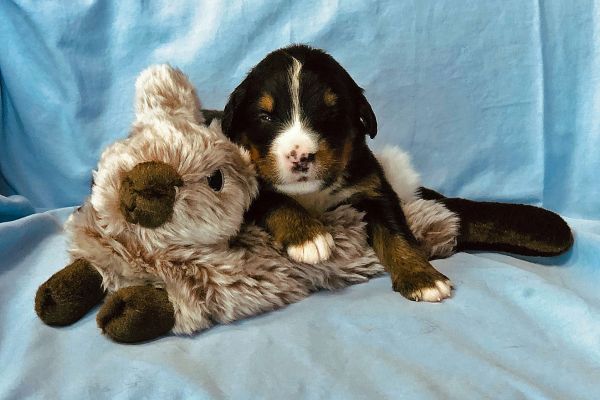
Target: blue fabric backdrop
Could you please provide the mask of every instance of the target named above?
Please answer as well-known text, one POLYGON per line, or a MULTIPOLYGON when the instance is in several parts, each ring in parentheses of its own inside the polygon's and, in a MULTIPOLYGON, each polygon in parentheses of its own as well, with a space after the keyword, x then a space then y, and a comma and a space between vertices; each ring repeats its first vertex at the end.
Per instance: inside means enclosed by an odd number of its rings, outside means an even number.
POLYGON ((600 2, 591 0, 549 1, 502 0, 276 1, 199 1, 195 0, 99 1, 91 0, 51 1, 1 0, 0 4, 0 313, 0 398, 212 398, 375 397, 458 398, 599 398, 600 357, 600 268, 600 167, 600 2), (171 337, 139 346, 118 346, 99 336, 92 314, 72 327, 58 330, 43 326, 32 311, 35 287, 66 262, 66 244, 60 225, 70 210, 41 211, 80 204, 89 192, 90 172, 106 144, 126 135, 131 119, 135 76, 150 63, 170 62, 190 75, 206 108, 219 108, 250 67, 272 49, 299 41, 326 49, 342 63, 365 90, 381 125, 373 146, 396 143, 410 152, 426 184, 451 195, 539 204, 568 216, 577 236, 574 250, 560 258, 548 260, 521 260, 504 255, 462 254, 435 263, 458 284, 455 298, 441 305, 410 304, 391 292, 387 277, 337 293, 322 293, 282 311, 207 332, 192 339, 171 337))
POLYGON ((36 207, 56 207, 79 204, 89 191, 89 175, 101 149, 116 138, 124 136, 131 121, 133 84, 137 73, 150 63, 169 62, 180 67, 192 77, 206 106, 220 108, 246 72, 270 50, 298 41, 330 50, 364 88, 380 120, 381 132, 374 144, 397 143, 409 150, 428 184, 452 194, 538 203, 571 216, 600 218, 600 187, 596 175, 600 162, 600 110, 600 39, 599 3, 590 0, 562 1, 413 1, 348 2, 311 1, 226 2, 214 1, 167 0, 139 2, 77 1, 68 2, 4 1, 1 6, 2 130, 0 136, 0 168, 7 184, 3 192, 26 195, 36 207))

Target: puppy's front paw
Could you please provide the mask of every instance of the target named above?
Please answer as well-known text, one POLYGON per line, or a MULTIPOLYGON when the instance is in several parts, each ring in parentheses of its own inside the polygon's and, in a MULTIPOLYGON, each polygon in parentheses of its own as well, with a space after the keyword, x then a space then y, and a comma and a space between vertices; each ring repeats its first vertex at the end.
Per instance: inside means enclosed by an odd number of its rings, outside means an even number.
POLYGON ((435 280, 435 287, 424 287, 420 289, 413 291, 410 298, 416 301, 439 302, 443 300, 452 296, 452 285, 451 281, 446 279, 445 281, 439 280, 435 280))
POLYGON ((332 236, 318 219, 313 217, 303 208, 299 204, 291 203, 279 207, 273 210, 266 219, 266 228, 272 234, 275 241, 282 244, 287 250, 288 255, 293 261, 305 263, 314 264, 328 260, 335 245, 332 236))
POLYGON ((335 245, 331 233, 325 232, 317 234, 314 238, 297 245, 288 245, 287 250, 289 257, 295 261, 305 263, 314 264, 328 260, 335 245))
POLYGON ((453 286, 450 280, 445 276, 437 271, 432 266, 431 270, 412 272, 398 276, 393 279, 393 287, 395 291, 399 292, 405 297, 410 300, 416 301, 439 302, 452 296, 452 290, 453 286))

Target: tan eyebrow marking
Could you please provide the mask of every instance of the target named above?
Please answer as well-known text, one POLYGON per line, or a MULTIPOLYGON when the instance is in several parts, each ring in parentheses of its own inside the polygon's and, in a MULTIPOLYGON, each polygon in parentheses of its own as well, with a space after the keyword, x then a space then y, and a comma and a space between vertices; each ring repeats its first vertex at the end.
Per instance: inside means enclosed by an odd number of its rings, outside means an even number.
POLYGON ((269 94, 265 93, 259 98, 258 103, 259 107, 265 111, 269 113, 273 111, 274 107, 274 101, 273 97, 269 94))
POLYGON ((327 88, 324 93, 323 95, 323 99, 326 105, 328 106, 332 106, 336 104, 337 100, 337 95, 329 88, 327 88))

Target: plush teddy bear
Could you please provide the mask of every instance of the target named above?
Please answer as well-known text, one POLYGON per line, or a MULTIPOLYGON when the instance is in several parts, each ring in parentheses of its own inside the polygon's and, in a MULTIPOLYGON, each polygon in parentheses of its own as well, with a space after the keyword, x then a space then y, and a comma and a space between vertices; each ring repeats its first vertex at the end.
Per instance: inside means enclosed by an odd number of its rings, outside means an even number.
MULTIPOLYGON (((368 243, 362 214, 348 206, 341 206, 324 214, 322 220, 336 243, 330 259, 314 265, 292 261, 281 246, 259 227, 243 223, 245 213, 257 193, 257 182, 249 154, 223 136, 218 119, 206 125, 195 89, 180 71, 166 65, 151 67, 142 73, 136 83, 136 118, 128 138, 114 143, 103 152, 95 173, 91 197, 67 220, 66 229, 70 236, 71 264, 55 274, 37 290, 35 309, 40 318, 49 325, 67 325, 77 321, 108 294, 97 315, 97 322, 102 331, 118 342, 135 342, 151 339, 167 333, 190 334, 212 326, 275 309, 299 300, 320 289, 336 289, 364 281, 384 271, 368 243)), ((420 199, 412 190, 400 194, 408 222, 423 251, 431 258, 448 256, 458 249, 486 244, 498 249, 506 242, 542 254, 545 247, 537 247, 509 240, 473 242, 471 232, 477 223, 464 211, 464 219, 446 207, 496 207, 485 203, 470 203, 446 198, 431 191, 422 191, 420 199)), ((381 155, 382 165, 391 171, 407 161, 392 150, 381 155)), ((537 208, 537 219, 555 218, 552 213, 537 208)), ((556 254, 566 249, 562 248, 551 248, 556 254)))

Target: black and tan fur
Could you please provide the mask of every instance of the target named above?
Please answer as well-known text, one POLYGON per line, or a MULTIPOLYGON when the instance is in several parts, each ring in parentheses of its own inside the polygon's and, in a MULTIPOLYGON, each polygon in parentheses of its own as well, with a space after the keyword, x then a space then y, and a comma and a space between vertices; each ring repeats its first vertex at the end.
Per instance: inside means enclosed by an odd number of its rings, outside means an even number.
MULTIPOLYGON (((223 115, 223 130, 230 138, 249 149, 260 176, 260 195, 248 214, 249 219, 263 225, 288 248, 314 243, 327 232, 313 216, 341 203, 347 203, 364 212, 368 226, 369 240, 391 277, 394 289, 409 299, 438 301, 450 295, 451 282, 429 263, 408 227, 398 197, 386 179, 382 168, 366 144, 366 137, 374 138, 377 133, 377 119, 362 90, 339 64, 325 52, 303 45, 294 45, 270 53, 254 68, 231 95, 223 115), (287 177, 313 166, 313 180, 318 180, 319 185, 302 193, 287 189, 277 164, 278 153, 274 150, 280 137, 289 129, 295 108, 299 110, 301 125, 319 144, 313 153, 295 163, 287 177), (310 207, 316 197, 320 199, 318 207, 310 207)), ((462 220, 458 249, 478 248, 544 255, 557 254, 569 248, 572 242, 570 230, 561 218, 550 212, 535 208, 522 208, 518 205, 497 206, 490 203, 462 203, 461 199, 439 201, 458 213, 462 220), (557 232, 555 245, 549 246, 542 242, 547 236, 534 222, 540 219, 545 220, 544 226, 551 232, 557 232), (506 210, 525 219, 500 223, 506 210), (541 241, 525 240, 537 236, 541 241), (495 222, 485 224, 484 219, 495 222)), ((299 175, 297 184, 310 179, 299 175)))

